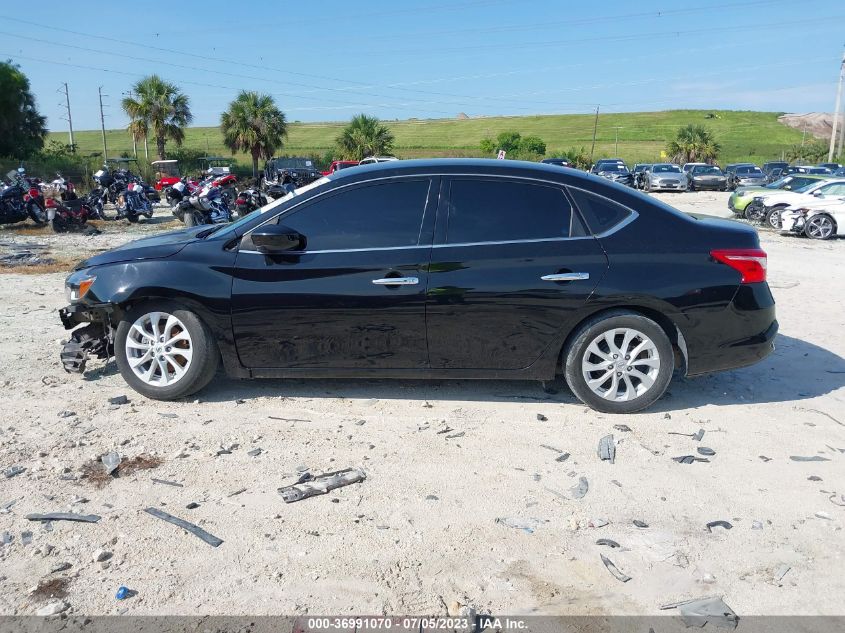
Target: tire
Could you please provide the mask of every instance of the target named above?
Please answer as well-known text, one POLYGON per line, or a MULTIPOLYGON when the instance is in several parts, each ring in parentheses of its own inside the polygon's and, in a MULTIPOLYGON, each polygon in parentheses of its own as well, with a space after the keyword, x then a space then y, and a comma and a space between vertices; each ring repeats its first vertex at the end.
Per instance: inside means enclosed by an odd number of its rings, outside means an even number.
POLYGON ((824 213, 820 213, 809 218, 805 223, 804 232, 806 236, 812 239, 823 240, 831 239, 836 232, 836 226, 832 217, 824 213))
POLYGON ((750 203, 744 211, 744 218, 750 222, 758 223, 762 222, 765 218, 765 208, 756 207, 750 203))
POLYGON ((764 221, 765 225, 772 229, 779 230, 781 227, 781 216, 782 208, 774 208, 767 213, 764 221))
POLYGON ((644 191, 648 193, 651 193, 652 189, 651 183, 649 179, 646 179, 645 182, 644 187, 644 191))
POLYGON ((575 332, 565 352, 563 370, 568 385, 577 398, 588 406, 600 412, 626 414, 647 408, 661 397, 667 389, 674 370, 674 352, 667 335, 657 323, 640 314, 622 310, 615 310, 597 316, 587 321, 575 332), (626 359, 631 365, 625 364, 624 352, 636 350, 638 346, 644 348, 632 359, 626 359), (614 348, 605 337, 614 330, 619 330, 610 336, 614 348), (615 353, 619 354, 618 360, 611 357, 615 353), (601 381, 589 384, 588 379, 601 381))
POLYGON ((29 216, 37 226, 44 226, 47 222, 47 216, 46 211, 42 210, 36 203, 32 202, 28 203, 27 211, 29 216))
POLYGON ((127 219, 129 223, 138 223, 139 219, 139 215, 133 213, 127 215, 126 218, 127 219))
POLYGON ((141 304, 128 311, 117 327, 115 340, 114 355, 120 373, 131 388, 146 397, 157 400, 172 400, 184 397, 199 391, 209 383, 214 376, 219 364, 219 352, 209 329, 194 313, 171 301, 162 300, 141 304), (172 346, 166 346, 165 334, 175 340, 172 346), (157 341, 153 334, 160 334, 157 341), (147 336, 139 334, 143 330, 147 336))

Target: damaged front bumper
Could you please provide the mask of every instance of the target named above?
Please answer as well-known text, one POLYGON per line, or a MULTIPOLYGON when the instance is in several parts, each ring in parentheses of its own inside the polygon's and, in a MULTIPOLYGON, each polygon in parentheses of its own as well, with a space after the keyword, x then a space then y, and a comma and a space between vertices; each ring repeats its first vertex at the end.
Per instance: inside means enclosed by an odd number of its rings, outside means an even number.
POLYGON ((101 359, 108 359, 113 355, 114 343, 114 329, 112 322, 113 306, 106 304, 96 306, 77 304, 72 304, 60 310, 59 315, 66 330, 73 330, 70 339, 64 345, 61 351, 61 361, 66 372, 73 373, 80 373, 84 372, 89 355, 101 359))

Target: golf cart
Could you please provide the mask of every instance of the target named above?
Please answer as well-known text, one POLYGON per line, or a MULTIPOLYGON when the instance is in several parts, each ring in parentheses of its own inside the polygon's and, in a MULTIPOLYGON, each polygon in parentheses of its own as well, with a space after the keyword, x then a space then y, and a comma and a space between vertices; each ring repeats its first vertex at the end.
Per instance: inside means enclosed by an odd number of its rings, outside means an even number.
POLYGON ((200 157, 201 164, 203 165, 203 174, 207 176, 213 176, 218 177, 230 174, 232 159, 226 157, 212 156, 200 157))
POLYGON ((157 191, 161 191, 174 184, 180 181, 181 177, 177 159, 169 159, 163 160, 152 161, 151 164, 156 170, 154 187, 157 191))

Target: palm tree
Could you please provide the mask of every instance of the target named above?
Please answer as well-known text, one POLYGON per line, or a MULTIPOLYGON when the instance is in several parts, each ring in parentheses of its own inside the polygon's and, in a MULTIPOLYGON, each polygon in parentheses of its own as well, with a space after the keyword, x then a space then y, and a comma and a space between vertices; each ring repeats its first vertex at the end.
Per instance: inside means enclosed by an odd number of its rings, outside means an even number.
POLYGON ((336 140, 338 147, 343 159, 352 160, 360 160, 368 156, 389 154, 393 149, 395 140, 393 135, 387 127, 380 123, 376 117, 371 117, 364 114, 359 114, 353 118, 336 140))
POLYGON ((188 97, 173 84, 166 82, 156 75, 150 75, 138 81, 132 88, 133 96, 123 98, 122 103, 123 109, 132 121, 130 133, 142 136, 151 131, 155 138, 159 160, 165 160, 165 145, 168 139, 180 146, 184 140, 184 128, 192 121, 193 117, 190 111, 188 97))
POLYGON ((678 163, 697 162, 710 162, 716 159, 721 149, 720 144, 716 142, 711 131, 703 125, 689 124, 678 129, 675 140, 668 142, 667 153, 671 156, 673 161, 678 163))
POLYGON ((240 151, 247 152, 252 156, 253 170, 253 178, 258 176, 258 158, 270 159, 278 148, 282 146, 287 133, 287 122, 284 113, 277 107, 271 96, 243 90, 221 116, 221 128, 226 146, 234 153, 240 151))

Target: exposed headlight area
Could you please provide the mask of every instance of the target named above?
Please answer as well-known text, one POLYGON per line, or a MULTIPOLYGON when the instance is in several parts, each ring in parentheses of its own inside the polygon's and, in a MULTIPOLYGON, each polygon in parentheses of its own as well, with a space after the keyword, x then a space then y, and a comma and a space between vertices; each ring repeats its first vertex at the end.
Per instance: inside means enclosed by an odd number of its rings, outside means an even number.
POLYGON ((65 286, 65 293, 67 300, 71 303, 77 302, 86 296, 96 279, 96 276, 83 271, 72 274, 66 281, 65 286))

